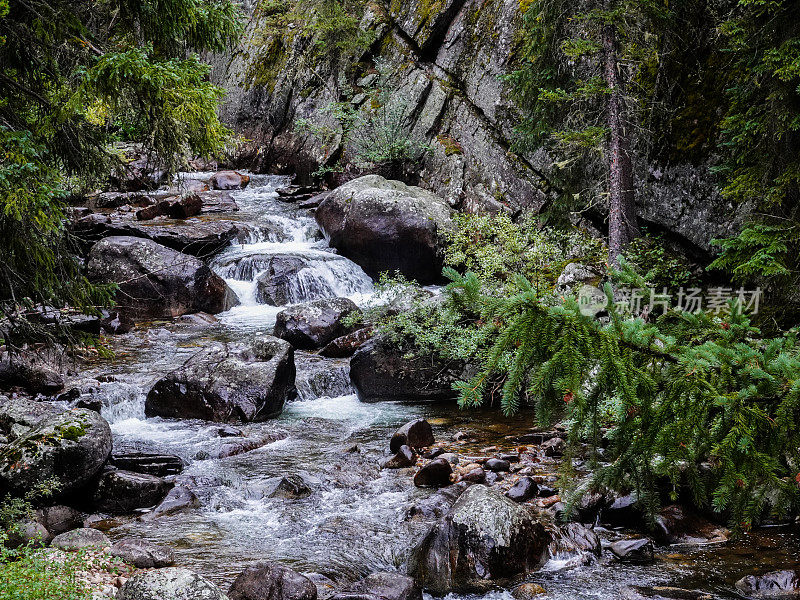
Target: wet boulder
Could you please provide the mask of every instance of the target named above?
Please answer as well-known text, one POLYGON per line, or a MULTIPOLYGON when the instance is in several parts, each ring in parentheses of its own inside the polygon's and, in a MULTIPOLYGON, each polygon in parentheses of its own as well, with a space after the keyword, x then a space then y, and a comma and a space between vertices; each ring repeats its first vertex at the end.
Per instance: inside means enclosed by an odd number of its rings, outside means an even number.
POLYGON ((390 441, 390 451, 395 452, 404 444, 417 449, 425 448, 434 444, 435 440, 430 423, 424 419, 416 419, 405 424, 394 433, 390 441))
POLYGON ((485 462, 486 469, 496 472, 508 472, 510 469, 510 462, 507 460, 496 458, 491 458, 485 462))
POLYGON ((251 349, 236 349, 226 344, 216 343, 197 353, 177 369, 158 381, 149 392, 145 404, 145 415, 171 418, 193 418, 219 422, 242 422, 263 421, 280 415, 285 402, 294 394, 295 375, 294 354, 289 342, 265 335, 256 341, 251 349))
POLYGON ((94 549, 107 548, 111 546, 109 538, 99 530, 90 528, 79 528, 56 536, 51 542, 51 546, 58 549, 68 551, 76 551, 86 549, 94 549))
POLYGON ((250 176, 231 170, 225 170, 215 173, 209 180, 209 185, 215 190, 235 190, 245 188, 250 182, 250 176))
POLYGON ((666 586, 625 586, 620 591, 620 596, 621 600, 713 600, 714 596, 706 592, 666 586))
POLYGON ((172 566, 174 563, 174 552, 169 548, 159 546, 144 540, 133 538, 125 538, 114 543, 109 550, 109 554, 113 557, 118 558, 140 569, 161 568, 172 566))
POLYGON ((163 500, 172 486, 162 478, 150 475, 121 470, 107 470, 99 479, 95 485, 92 500, 94 508, 99 511, 112 514, 125 514, 141 508, 145 508, 157 505, 163 500))
POLYGON ((550 535, 531 510, 514 502, 483 485, 472 485, 464 491, 444 518, 435 524, 412 551, 407 570, 423 588, 435 595, 482 590, 512 578, 538 569, 547 560, 550 535))
POLYGON ((200 502, 196 495, 188 488, 182 485, 176 485, 167 494, 158 506, 150 512, 146 514, 141 518, 144 520, 153 520, 162 517, 171 515, 188 510, 200 507, 200 502))
POLYGON ((351 328, 343 324, 344 318, 356 311, 357 307, 354 302, 346 298, 335 298, 331 299, 322 299, 306 304, 291 306, 278 313, 274 329, 275 336, 286 340, 298 349, 311 349, 320 348, 336 338, 349 333, 351 328))
POLYGON ((800 577, 797 571, 787 569, 769 572, 762 575, 748 575, 738 580, 735 585, 736 589, 747 598, 760 599, 800 598, 800 577))
POLYGON ((538 492, 538 487, 532 478, 525 476, 519 479, 506 493, 506 496, 516 502, 524 502, 536 496, 538 492))
POLYGON ((199 259, 173 250, 148 239, 126 236, 115 236, 101 240, 93 246, 89 254, 87 270, 90 280, 101 283, 116 283, 119 287, 116 298, 118 308, 122 314, 135 320, 170 318, 193 312, 204 312, 215 314, 222 312, 238 304, 236 296, 223 280, 199 259))
POLYGON ((443 199, 428 191, 375 175, 366 175, 342 185, 322 200, 315 212, 316 220, 328 238, 330 245, 362 267, 367 274, 376 279, 382 272, 398 272, 423 284, 440 281, 443 262, 443 232, 452 227, 449 207, 443 199))
POLYGON ((452 473, 452 468, 451 463, 444 458, 439 457, 432 460, 421 467, 414 477, 414 485, 418 487, 442 487, 449 486, 451 482, 450 477, 452 473))
MULTIPOLYGON (((309 261, 299 256, 285 255, 275 255, 266 259, 265 269, 258 277, 256 281, 256 301, 261 304, 265 304, 273 306, 282 306, 290 303, 294 296, 293 290, 299 278, 299 273, 308 267, 309 261)), ((241 275, 246 278, 247 273, 245 272, 241 275)))
POLYGON ((34 488, 42 481, 51 480, 57 482, 52 499, 62 498, 83 489, 102 468, 111 453, 112 439, 109 425, 99 414, 85 409, 55 410, 50 407, 28 430, 20 430, 21 435, 0 449, 0 487, 17 494, 22 494, 34 488))
POLYGON ((245 569, 234 581, 228 592, 228 599, 233 600, 317 600, 317 589, 315 584, 305 576, 285 566, 275 562, 263 561, 245 569))
POLYGON ((313 490, 302 476, 297 474, 292 474, 281 477, 273 482, 271 488, 266 495, 271 498, 294 499, 298 499, 305 498, 313 494, 313 490))
POLYGON ((559 527, 558 534, 558 538, 553 542, 557 552, 567 552, 571 553, 580 552, 585 552, 600 556, 602 549, 601 542, 597 534, 591 529, 579 523, 573 522, 569 522, 559 527))
POLYGON ((433 401, 452 401, 457 398, 452 386, 454 382, 469 379, 472 371, 460 361, 447 361, 434 357, 423 356, 410 358, 406 357, 403 350, 379 337, 367 341, 356 351, 351 360, 351 379, 362 402, 392 401, 422 402, 433 401))
POLYGON ((653 561, 654 557, 654 547, 652 541, 647 538, 637 538, 635 539, 627 539, 618 541, 611 544, 610 549, 614 556, 622 562, 626 562, 636 564, 645 564, 653 561))
POLYGON ((184 568, 170 567, 137 573, 127 580, 117 593, 116 600, 228 600, 227 596, 212 583, 194 572, 184 568))

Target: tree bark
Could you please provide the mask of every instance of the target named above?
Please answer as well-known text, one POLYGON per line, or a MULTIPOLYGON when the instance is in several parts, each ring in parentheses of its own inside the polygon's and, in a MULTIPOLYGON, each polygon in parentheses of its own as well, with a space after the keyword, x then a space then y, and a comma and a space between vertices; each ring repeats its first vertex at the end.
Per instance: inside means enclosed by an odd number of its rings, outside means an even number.
POLYGON ((609 261, 614 267, 619 265, 618 259, 628 244, 639 235, 634 199, 633 168, 630 147, 630 132, 628 127, 620 82, 616 46, 616 28, 612 23, 603 27, 604 67, 604 79, 611 92, 608 99, 607 122, 610 131, 607 151, 609 166, 609 261))

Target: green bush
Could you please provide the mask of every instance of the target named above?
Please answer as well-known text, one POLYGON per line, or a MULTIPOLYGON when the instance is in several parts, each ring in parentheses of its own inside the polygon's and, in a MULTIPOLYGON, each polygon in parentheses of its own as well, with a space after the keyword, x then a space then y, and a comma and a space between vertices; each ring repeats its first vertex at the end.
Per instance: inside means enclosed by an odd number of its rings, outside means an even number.
POLYGON ((25 546, 12 550, 5 547, 7 535, 3 533, 0 537, 0 600, 88 600, 92 597, 88 586, 77 577, 78 573, 86 570, 90 567, 82 554, 60 554, 57 559, 49 556, 46 550, 25 546))

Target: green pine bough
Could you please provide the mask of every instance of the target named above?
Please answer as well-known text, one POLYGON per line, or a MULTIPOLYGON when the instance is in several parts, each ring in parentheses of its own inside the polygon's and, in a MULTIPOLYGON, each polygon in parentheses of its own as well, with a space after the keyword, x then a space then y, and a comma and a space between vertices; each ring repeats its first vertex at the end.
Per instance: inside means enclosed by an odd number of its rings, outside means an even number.
POLYGON ((565 415, 570 426, 566 469, 580 444, 588 443, 594 468, 590 477, 574 487, 571 503, 587 490, 608 488, 635 492, 639 503, 652 518, 661 502, 688 491, 697 505, 726 515, 734 530, 746 530, 768 515, 783 517, 797 510, 800 436, 800 347, 795 329, 773 339, 765 339, 745 314, 734 310, 720 317, 671 311, 651 322, 623 317, 615 308, 611 286, 606 285, 608 319, 600 320, 582 313, 575 298, 557 304, 540 294, 524 277, 516 277, 517 293, 505 297, 487 296, 475 274, 461 275, 448 268, 448 295, 464 314, 471 314, 486 331, 483 339, 494 340, 481 355, 482 370, 470 380, 455 384, 463 408, 482 405, 491 382, 502 381, 501 407, 506 414, 516 413, 523 401, 534 403, 540 424, 548 424, 554 415, 565 415), (599 447, 605 447, 603 463, 596 456, 599 447))

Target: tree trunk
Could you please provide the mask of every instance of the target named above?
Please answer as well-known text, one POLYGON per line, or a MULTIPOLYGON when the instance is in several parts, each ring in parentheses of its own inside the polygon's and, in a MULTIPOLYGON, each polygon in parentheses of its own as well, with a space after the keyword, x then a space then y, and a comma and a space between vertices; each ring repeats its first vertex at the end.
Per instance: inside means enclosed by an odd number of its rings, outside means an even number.
POLYGON ((616 48, 616 29, 614 25, 606 25, 603 30, 604 62, 604 76, 606 84, 611 90, 608 101, 607 122, 610 132, 607 152, 609 164, 609 261, 614 266, 618 266, 618 258, 628 243, 638 236, 638 228, 634 200, 633 170, 630 149, 630 134, 626 118, 619 77, 616 48))

